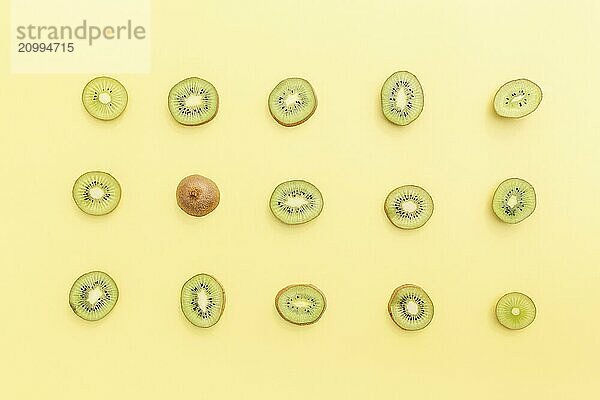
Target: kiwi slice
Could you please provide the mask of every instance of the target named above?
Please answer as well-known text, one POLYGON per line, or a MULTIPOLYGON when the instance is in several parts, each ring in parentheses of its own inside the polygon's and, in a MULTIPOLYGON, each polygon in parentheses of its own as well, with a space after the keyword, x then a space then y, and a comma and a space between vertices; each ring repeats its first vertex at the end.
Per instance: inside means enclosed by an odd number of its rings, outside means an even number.
POLYGON ((179 184, 176 192, 177 202, 179 206, 183 211, 192 216, 201 217, 206 215, 213 211, 218 205, 220 201, 220 192, 216 184, 210 179, 200 175, 192 175, 183 179, 179 184))
POLYGON ((313 89, 310 83, 304 79, 300 78, 288 78, 278 83, 271 92, 268 100, 270 112, 274 119, 283 126, 290 127, 298 125, 309 119, 315 111, 317 106, 317 100, 313 89))
POLYGON ((497 303, 496 308, 496 317, 500 324, 509 329, 516 330, 523 329, 532 323, 536 316, 536 308, 534 302, 527 295, 517 292, 511 292, 502 296, 497 303))
POLYGON ((521 222, 532 214, 536 207, 536 195, 533 186, 525 180, 517 178, 511 178, 502 182, 495 191, 493 198, 492 207, 494 212, 500 220, 507 223, 514 224, 521 222))
POLYGON ((415 229, 424 225, 430 218, 433 212, 434 206, 432 198, 426 190, 418 186, 410 185, 406 185, 397 188, 390 192, 385 201, 384 206, 385 213, 390 221, 396 226, 403 229, 415 229))
POLYGON ((76 315, 85 320, 90 321, 97 321, 109 314, 116 304, 119 296, 119 292, 116 284, 112 278, 104 272, 98 271, 93 271, 80 276, 74 283, 71 288, 69 296, 69 304, 76 315))
POLYGON ((514 118, 520 118, 525 116, 536 110, 541 102, 543 96, 541 88, 533 82, 527 79, 518 79, 507 82, 500 87, 496 93, 494 99, 494 108, 497 114, 503 117, 514 118))
POLYGON ((314 286, 309 284, 294 284, 284 288, 276 294, 275 304, 277 311, 283 319, 293 324, 300 325, 306 325, 314 323, 321 318, 326 308, 326 299, 322 292, 314 286))
POLYGON ((112 176, 106 172, 96 171, 90 171, 80 176, 76 181, 72 190, 72 196, 77 206, 84 212, 88 214, 97 216, 107 214, 111 212, 118 206, 121 196, 121 188, 119 182, 112 176))
POLYGON ((204 124, 210 121, 216 116, 219 105, 219 101, 218 94, 214 86, 209 82, 203 79, 195 77, 190 77, 176 84, 170 91, 168 97, 168 104, 170 112, 173 117, 178 123, 188 126, 195 126, 204 124))
POLYGON ((181 292, 181 309, 186 318, 194 325, 203 328, 207 328, 216 324, 222 316, 225 305, 225 293, 223 287, 213 276, 206 274, 198 274, 189 279, 183 286, 181 292))
POLYGON ((100 120, 111 120, 115 119, 123 113, 128 103, 128 94, 124 86, 118 81, 112 78, 103 76, 95 78, 88 82, 84 88, 82 96, 82 101, 84 107, 90 115, 100 120))
POLYGON ((421 85, 416 76, 407 71, 399 71, 394 73, 385 81, 381 90, 381 105, 384 116, 392 123, 403 126, 409 124, 419 117, 424 107, 424 95, 421 85))
POLYGON ((292 180, 281 183, 277 186, 273 192, 270 199, 270 208, 274 216, 286 224, 301 224, 310 221, 320 215, 323 207, 323 199, 320 191, 311 183, 301 180, 292 180))
POLYGON ((430 298, 424 290, 416 285, 408 284, 399 287, 394 290, 388 304, 388 311, 392 319, 397 325, 403 329, 411 331, 423 329, 432 321, 434 313, 434 308, 433 303, 430 298))

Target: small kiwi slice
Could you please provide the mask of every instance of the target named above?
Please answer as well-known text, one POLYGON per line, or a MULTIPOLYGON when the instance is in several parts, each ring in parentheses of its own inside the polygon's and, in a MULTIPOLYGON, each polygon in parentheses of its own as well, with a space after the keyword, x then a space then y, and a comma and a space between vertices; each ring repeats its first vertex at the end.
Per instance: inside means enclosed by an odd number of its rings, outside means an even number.
POLYGON ((536 308, 534 302, 527 295, 517 292, 511 292, 502 296, 498 301, 496 307, 496 317, 500 324, 509 329, 516 330, 523 329, 532 323, 536 316, 536 308))
POLYGON ((93 271, 80 276, 74 283, 71 288, 69 296, 69 304, 76 315, 85 320, 90 321, 97 321, 109 314, 116 304, 119 296, 119 292, 116 284, 112 278, 104 272, 100 271, 93 271))
POLYGON ((298 125, 309 119, 315 112, 317 105, 317 100, 313 89, 310 83, 304 79, 300 78, 288 78, 278 83, 270 93, 268 101, 270 112, 274 119, 283 126, 290 127, 298 125))
POLYGON ((308 182, 301 180, 292 180, 281 183, 277 186, 273 192, 270 199, 270 208, 274 216, 284 223, 294 225, 308 222, 320 215, 323 207, 323 199, 321 193, 316 186, 308 182))
POLYGON ((421 288, 415 285, 409 284, 405 284, 395 289, 388 303, 388 311, 392 319, 397 325, 403 329, 411 331, 423 329, 432 321, 434 313, 434 308, 433 303, 425 291, 421 288))
POLYGON ((219 99, 218 94, 214 86, 209 82, 203 79, 195 77, 191 77, 178 82, 170 91, 168 97, 168 104, 170 112, 173 117, 178 123, 188 126, 195 126, 204 124, 210 121, 216 116, 219 105, 219 99))
POLYGON ((403 229, 415 229, 424 225, 431 218, 434 208, 434 204, 432 198, 426 190, 418 186, 410 185, 406 185, 397 188, 390 192, 385 201, 384 206, 385 213, 392 224, 403 229))
POLYGON ((322 292, 314 286, 309 284, 295 284, 286 287, 279 291, 275 299, 275 305, 278 312, 283 319, 293 324, 300 325, 306 325, 314 323, 321 318, 326 308, 326 299, 322 292))
POLYGON ((183 211, 192 216, 201 217, 206 215, 213 211, 218 205, 220 201, 220 192, 215 182, 210 179, 200 175, 190 175, 182 180, 179 184, 176 192, 177 202, 179 206, 183 211))
POLYGON ((419 117, 424 107, 424 95, 421 85, 416 76, 407 71, 399 71, 394 73, 385 81, 381 90, 381 105, 384 116, 392 123, 403 126, 409 124, 419 117))
POLYGON ((180 299, 182 312, 189 321, 194 325, 203 328, 208 328, 216 324, 222 316, 225 305, 225 293, 223 287, 213 276, 206 274, 198 274, 189 279, 182 287, 180 299))
POLYGON ((543 95, 540 87, 533 82, 527 79, 516 79, 503 84, 496 93, 494 99, 494 108, 497 114, 503 117, 514 118, 521 118, 531 113, 537 109, 542 100, 543 95))
POLYGON ((523 179, 515 178, 509 178, 501 183, 496 190, 493 197, 492 207, 494 212, 501 221, 511 224, 519 223, 531 215, 534 211, 536 207, 536 194, 532 185, 523 179))
POLYGON ((77 206, 84 212, 90 215, 98 216, 107 214, 111 212, 118 206, 121 196, 121 188, 119 182, 111 175, 105 172, 99 171, 91 171, 85 173, 78 178, 73 186, 72 193, 73 198, 77 206))
POLYGON ((124 86, 118 81, 109 77, 102 76, 93 79, 85 85, 82 96, 83 106, 90 115, 100 120, 112 120, 121 115, 127 106, 128 102, 128 94, 124 86))

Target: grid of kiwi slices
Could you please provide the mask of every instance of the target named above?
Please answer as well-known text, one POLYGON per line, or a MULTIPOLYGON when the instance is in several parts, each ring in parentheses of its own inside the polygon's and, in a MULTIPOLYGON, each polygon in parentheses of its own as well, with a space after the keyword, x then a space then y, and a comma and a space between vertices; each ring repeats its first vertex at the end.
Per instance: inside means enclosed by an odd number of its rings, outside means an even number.
MULTIPOLYGON (((176 121, 184 125, 200 125, 211 121, 218 111, 219 99, 217 91, 211 83, 200 78, 192 77, 179 82, 169 92, 169 110, 176 121)), ((97 321, 108 315, 114 308, 119 297, 119 291, 115 282, 106 272, 92 271, 81 276, 73 283, 69 295, 69 304, 76 315, 87 321, 97 321)), ((225 290, 215 278, 206 274, 197 274, 183 285, 180 298, 182 312, 193 325, 204 328, 211 327, 220 320, 225 304, 225 290)), ((394 72, 385 82, 381 90, 381 106, 385 118, 396 125, 408 125, 418 118, 423 109, 424 100, 423 89, 415 75, 407 71, 394 72)), ((320 191, 310 183, 302 180, 286 181, 276 187, 270 199, 270 207, 276 217, 287 224, 302 224, 315 218, 322 212, 323 200, 320 191)), ((318 104, 312 85, 303 78, 289 78, 280 82, 269 95, 268 104, 272 116, 280 125, 293 126, 303 123, 313 115, 318 104)), ((112 175, 101 171, 90 171, 80 176, 75 182, 72 192, 74 201, 83 212, 93 215, 104 215, 114 211, 121 198, 121 185, 112 175)), ((275 304, 277 311, 284 320, 297 325, 309 325, 319 320, 326 309, 326 296, 317 288, 309 283, 286 286, 276 295, 275 304)), ((424 225, 433 214, 433 201, 429 193, 419 186, 407 185, 393 190, 386 199, 384 209, 390 221, 402 229, 415 229, 424 225)), ((403 329, 412 331, 424 329, 432 322, 434 310, 433 302, 422 288, 412 284, 400 286, 394 290, 388 304, 388 312, 393 321, 403 329)), ((108 121, 115 119, 123 113, 128 103, 128 93, 124 86, 114 78, 102 76, 93 79, 85 85, 82 95, 82 103, 87 112, 96 119, 108 121)), ((521 222, 532 214, 536 206, 536 195, 532 185, 520 178, 510 178, 501 183, 494 194, 492 209, 501 221, 512 224, 521 222)), ((538 85, 527 79, 516 79, 503 84, 494 95, 493 108, 500 117, 521 118, 534 112, 542 101, 542 91, 538 85)), ((501 297, 496 304, 496 318, 501 325, 512 330, 524 329, 533 322, 537 313, 535 305, 529 296, 519 292, 510 292, 501 297)), ((203 215, 216 207, 218 194, 213 202, 195 214, 203 215)))

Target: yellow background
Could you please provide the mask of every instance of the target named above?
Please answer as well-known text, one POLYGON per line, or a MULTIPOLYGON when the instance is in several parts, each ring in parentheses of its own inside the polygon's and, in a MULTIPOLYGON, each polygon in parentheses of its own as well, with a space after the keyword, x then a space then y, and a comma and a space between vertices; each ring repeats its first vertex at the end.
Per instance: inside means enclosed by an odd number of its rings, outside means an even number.
MULTIPOLYGON (((599 392, 600 320, 598 316, 600 196, 599 140, 600 5, 592 0, 567 6, 563 1, 280 1, 230 2, 183 0, 175 2, 153 1, 151 75, 117 75, 130 92, 130 104, 122 118, 109 124, 95 121, 83 110, 78 98, 90 75, 9 75, 6 58, 1 71, 1 173, 0 396, 5 399, 207 398, 224 399, 401 399, 537 399, 594 398, 599 392), (166 97, 172 84, 189 75, 203 76, 216 86, 222 99, 218 115, 209 125, 193 128, 178 126, 167 112, 166 97), (118 283, 122 295, 111 316, 97 323, 85 323, 71 312, 66 297, 75 277, 97 267, 109 272, 118 283), (271 216, 266 201, 279 182, 293 178, 309 179, 323 191, 326 207, 319 218, 305 226, 285 227, 271 216), (223 284, 229 299, 220 323, 208 331, 195 328, 179 312, 179 289, 186 279, 199 272, 213 273, 223 284), (425 110, 409 127, 396 127, 383 119, 378 101, 380 86, 388 75, 402 68, 416 73, 425 91, 425 110), (320 103, 309 122, 289 130, 274 123, 265 104, 272 86, 287 76, 305 76, 314 86, 320 103), (106 170, 119 179, 125 193, 115 213, 97 219, 80 213, 70 197, 73 182, 82 172, 95 169, 106 170), (381 207, 390 189, 408 182, 424 186, 435 199, 435 213, 425 228, 405 233, 389 224, 381 207), (277 290, 295 282, 312 282, 327 294, 328 310, 315 326, 297 327, 284 323, 273 308, 277 290), (401 283, 417 283, 427 290, 437 307, 432 324, 421 332, 406 333, 394 325, 385 311, 390 293, 401 283), (538 207, 532 217, 515 227, 498 222, 489 207, 496 184, 513 175, 528 179, 537 189, 538 207), (504 81, 528 76, 542 87, 545 96, 539 110, 521 121, 496 118, 490 105, 494 92, 504 81), (218 182, 223 200, 215 212, 200 220, 188 216, 177 208, 174 193, 180 179, 191 173, 201 173, 218 182), (497 325, 492 311, 497 298, 511 289, 529 294, 538 306, 538 319, 525 331, 511 332, 497 325)), ((3 37, 1 51, 8 56, 8 37, 3 37)))

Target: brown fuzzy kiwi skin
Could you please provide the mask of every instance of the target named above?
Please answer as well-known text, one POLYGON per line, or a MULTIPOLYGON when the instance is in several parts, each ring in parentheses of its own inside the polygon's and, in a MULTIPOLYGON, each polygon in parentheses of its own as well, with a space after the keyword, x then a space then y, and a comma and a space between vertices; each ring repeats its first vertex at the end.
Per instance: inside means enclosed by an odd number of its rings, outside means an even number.
POLYGON ((530 217, 532 216, 532 215, 535 211, 537 207, 537 194, 535 191, 535 189, 531 183, 522 178, 512 177, 513 178, 508 178, 504 180, 499 184, 498 185, 492 197, 492 211, 497 218, 502 222, 507 224, 514 225, 524 221, 530 217), (501 220, 499 216, 495 213, 494 208, 494 199, 500 187, 503 183, 512 179, 516 179, 524 181, 528 183, 531 187, 536 199, 533 209, 530 214, 520 221, 516 222, 508 222, 501 220))
POLYGON ((327 307, 327 303, 326 298, 322 291, 315 286, 311 284, 292 284, 285 287, 278 292, 275 298, 275 307, 279 315, 286 321, 295 325, 304 326, 313 324, 320 320, 325 312, 327 307), (285 291, 291 288, 297 286, 302 286, 309 287, 315 290, 320 293, 323 298, 324 305, 323 309, 321 313, 314 321, 310 322, 303 323, 299 323, 292 321, 285 317, 281 311, 278 306, 278 301, 285 291))
POLYGON ((271 115, 276 122, 285 127, 292 127, 297 126, 307 121, 315 112, 318 106, 318 102, 316 94, 311 84, 306 79, 297 77, 291 77, 283 80, 278 83, 275 87, 276 87, 280 84, 286 80, 291 79, 299 79, 307 83, 312 90, 314 98, 315 103, 315 107, 313 108, 312 112, 303 119, 297 122, 293 123, 286 123, 278 119, 272 111, 270 106, 271 105, 267 104, 267 108, 268 108, 271 115))
MULTIPOLYGON (((384 83, 381 88, 380 93, 380 98, 382 97, 385 84, 389 78, 390 79, 394 74, 405 72, 410 74, 413 75, 421 87, 423 95, 423 105, 425 101, 425 94, 421 84, 416 75, 409 71, 403 70, 399 71, 396 71, 388 76, 384 82, 384 83)), ((402 125, 394 122, 390 120, 383 114, 386 120, 391 123, 397 126, 405 126, 409 125, 416 120, 417 120, 420 115, 423 111, 424 107, 423 107, 412 121, 407 124, 402 125)), ((382 112, 383 113, 383 109, 382 112)))
POLYGON ((543 99, 543 92, 540 86, 538 85, 534 82, 529 79, 525 78, 519 78, 517 79, 513 79, 502 84, 495 93, 492 99, 492 107, 493 107, 496 114, 497 115, 502 118, 513 119, 517 120, 529 115, 535 111, 536 111, 540 104, 543 99), (511 83, 520 80, 524 80, 530 82, 534 85, 540 89, 540 101, 536 107, 529 112, 521 116, 516 117, 504 116, 497 113, 494 106, 494 101, 499 92, 502 87, 509 83, 511 83))
MULTIPOLYGON (((183 126, 191 127, 203 125, 213 120, 217 115, 219 111, 219 107, 220 101, 218 92, 215 86, 215 95, 216 101, 215 112, 211 118, 205 121, 194 124, 188 124, 175 120, 175 116, 172 115, 174 120, 178 123, 183 126)), ((213 83, 205 80, 205 79, 197 77, 189 77, 180 81, 171 88, 167 98, 170 102, 171 94, 176 86, 189 79, 200 79, 205 81, 211 84, 213 83)), ((172 114, 170 110, 169 108, 169 113, 172 114)))
MULTIPOLYGON (((211 325, 206 327, 197 325, 191 322, 185 315, 183 308, 183 303, 182 305, 180 301, 180 308, 185 319, 193 325, 193 326, 205 329, 207 329, 217 324, 220 320, 225 310, 226 302, 226 293, 223 286, 220 281, 213 276, 205 273, 200 274, 208 276, 211 278, 220 286, 223 299, 222 305, 221 312, 218 319, 211 325)), ((182 298, 185 285, 192 279, 197 275, 194 275, 185 282, 182 286, 180 293, 180 298, 182 298)))
POLYGON ((417 330, 413 330, 407 329, 403 327, 396 322, 393 317, 392 309, 392 305, 397 293, 401 290, 407 288, 416 288, 421 290, 426 293, 428 293, 420 287, 416 285, 412 284, 405 284, 396 288, 393 292, 388 303, 388 312, 393 322, 402 329, 406 331, 410 331, 411 332, 421 330, 429 325, 433 319, 434 313, 434 306, 432 301, 432 309, 431 313, 433 318, 428 322, 428 324, 417 330))
POLYGON ((531 298, 523 293, 519 292, 508 292, 500 296, 500 297, 496 303, 495 307, 494 308, 494 314, 499 324, 503 327, 510 330, 517 331, 523 330, 532 324, 537 316, 537 308, 535 304, 531 298), (496 312, 498 306, 502 298, 509 294, 518 294, 523 296, 529 299, 533 305, 534 310, 535 314, 534 319, 527 325, 521 328, 513 328, 503 325, 498 318, 496 312))
POLYGON ((205 216, 214 210, 218 205, 220 201, 220 192, 215 182, 210 179, 200 175, 190 175, 182 180, 177 187, 176 196, 178 205, 183 211, 192 216, 199 217, 205 216))

